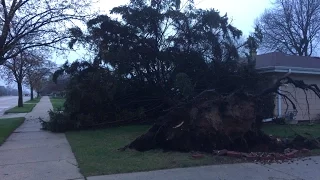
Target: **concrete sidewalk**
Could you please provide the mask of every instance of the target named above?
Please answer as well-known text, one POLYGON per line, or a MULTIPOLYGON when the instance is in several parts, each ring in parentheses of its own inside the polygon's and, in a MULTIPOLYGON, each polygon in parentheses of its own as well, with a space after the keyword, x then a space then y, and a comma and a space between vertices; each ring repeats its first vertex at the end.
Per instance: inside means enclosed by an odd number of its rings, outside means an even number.
POLYGON ((26 117, 28 113, 11 113, 7 114, 0 116, 0 119, 15 118, 22 117, 26 117))
POLYGON ((87 177, 88 180, 320 180, 320 167, 318 161, 320 164, 320 157, 313 157, 311 158, 307 158, 288 163, 266 165, 250 163, 218 165, 210 166, 174 169, 164 170, 145 172, 111 175, 103 176, 87 177))
POLYGON ((35 107, 32 112, 29 113, 25 116, 26 120, 7 140, 0 148, 0 179, 3 180, 70 180, 83 179, 83 176, 79 172, 76 160, 71 150, 71 148, 64 134, 56 134, 40 130, 41 126, 39 121, 39 117, 45 120, 48 120, 48 110, 53 108, 48 97, 43 97, 39 103, 35 107))

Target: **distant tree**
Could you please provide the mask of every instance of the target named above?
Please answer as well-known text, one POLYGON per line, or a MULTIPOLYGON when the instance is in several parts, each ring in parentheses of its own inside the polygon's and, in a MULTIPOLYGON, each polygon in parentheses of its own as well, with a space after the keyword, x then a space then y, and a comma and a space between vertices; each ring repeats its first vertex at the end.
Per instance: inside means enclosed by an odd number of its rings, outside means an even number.
POLYGON ((35 65, 28 69, 27 68, 25 83, 27 85, 30 87, 30 96, 32 101, 34 98, 34 93, 33 95, 34 90, 36 91, 38 96, 39 96, 39 92, 43 86, 46 81, 44 80, 48 79, 48 76, 53 73, 52 70, 55 66, 56 68, 56 64, 50 61, 46 60, 41 60, 43 61, 40 61, 35 65))
POLYGON ((36 89, 37 93, 43 95, 53 94, 56 93, 62 95, 65 93, 66 88, 70 81, 70 77, 69 76, 65 74, 58 77, 55 77, 54 73, 51 74, 42 79, 41 87, 38 88, 40 89, 36 89), (54 81, 52 80, 55 79, 54 81))
POLYGON ((320 0, 276 0, 271 8, 266 10, 257 20, 257 25, 261 30, 263 36, 263 40, 261 45, 261 49, 268 52, 271 51, 278 51, 294 55, 303 56, 310 56, 314 54, 318 46, 320 38, 320 0))
POLYGON ((0 86, 0 96, 6 96, 7 95, 7 91, 5 87, 4 86, 0 86))
POLYGON ((0 65, 5 63, 5 61, 18 55, 25 50, 28 49, 41 46, 52 47, 57 47, 56 44, 68 38, 68 35, 64 32, 70 22, 76 20, 84 20, 88 14, 93 0, 57 0, 53 1, 49 0, 1 0, 0 5, 0 27, 1 31, 0 36, 0 65), (32 37, 32 40, 26 40, 26 36, 32 37), (15 48, 19 45, 19 49, 15 48))
POLYGON ((41 65, 43 61, 42 57, 34 52, 28 51, 24 51, 19 54, 19 56, 13 57, 13 58, 6 61, 1 68, 1 74, 2 72, 4 78, 9 82, 15 82, 17 83, 18 91, 18 97, 19 95, 18 102, 18 107, 23 107, 23 88, 22 90, 24 80, 27 75, 27 73, 31 70, 36 66, 40 66, 41 65))

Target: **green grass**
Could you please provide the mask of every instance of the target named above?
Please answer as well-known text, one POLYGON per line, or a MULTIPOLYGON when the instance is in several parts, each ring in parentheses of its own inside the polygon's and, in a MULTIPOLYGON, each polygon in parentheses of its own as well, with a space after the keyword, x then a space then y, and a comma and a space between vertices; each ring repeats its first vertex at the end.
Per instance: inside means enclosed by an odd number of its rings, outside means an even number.
POLYGON ((17 107, 17 106, 13 108, 6 111, 5 110, 5 114, 12 113, 26 113, 31 112, 37 103, 41 101, 39 100, 42 98, 35 98, 32 100, 26 101, 23 106, 24 107, 17 107))
POLYGON ((32 100, 27 101, 24 103, 34 104, 35 102, 35 104, 39 103, 41 98, 35 98, 32 100))
POLYGON ((26 113, 31 112, 33 108, 34 108, 36 104, 32 103, 34 104, 24 104, 23 107, 19 107, 17 106, 13 108, 6 111, 5 110, 5 114, 12 113, 26 113))
POLYGON ((185 167, 216 164, 240 162, 243 160, 227 157, 213 156, 207 153, 204 158, 198 159, 192 158, 191 153, 168 152, 164 152, 160 150, 155 150, 144 152, 140 152, 132 150, 118 151, 118 149, 123 147, 140 135, 147 131, 150 126, 123 126, 125 127, 109 128, 110 129, 70 132, 66 133, 68 139, 79 164, 81 172, 86 176, 103 175, 110 174, 123 173, 161 169, 185 167))
MULTIPOLYGON (((195 166, 242 162, 243 160, 226 157, 214 156, 205 153, 205 157, 200 159, 193 159, 191 153, 168 152, 164 152, 160 150, 153 150, 145 152, 140 152, 132 150, 120 151, 118 149, 123 147, 142 134, 147 131, 150 126, 123 126, 125 127, 108 128, 108 129, 71 132, 66 133, 67 138, 78 161, 81 172, 86 176, 90 176, 111 174, 124 173, 154 170, 195 166)), ((266 125, 262 128, 266 133, 281 137, 293 137, 296 132, 302 134, 309 133, 316 137, 320 137, 320 125, 266 125)), ((313 155, 320 155, 320 150, 312 151, 313 155)))
POLYGON ((19 118, 14 118, 4 119, 0 119, 0 145, 5 141, 14 130, 22 124, 25 118, 23 117, 19 118))
POLYGON ((310 134, 315 137, 320 137, 320 124, 308 125, 283 125, 269 124, 265 124, 262 129, 265 133, 270 134, 274 136, 283 137, 288 137, 288 138, 292 137, 297 133, 303 136, 310 136, 306 134, 306 133, 310 134))
POLYGON ((54 109, 55 110, 59 110, 59 109, 63 110, 63 106, 65 101, 65 99, 61 98, 50 98, 50 100, 54 109))
MULTIPOLYGON (((310 138, 310 135, 317 138, 320 137, 320 124, 308 125, 282 125, 268 124, 263 126, 263 131, 268 134, 277 137, 281 137, 286 138, 284 137, 290 138, 294 137, 296 133, 305 137, 310 138)), ((316 156, 320 155, 320 149, 314 149, 313 151, 312 149, 310 155, 315 156, 316 156)))

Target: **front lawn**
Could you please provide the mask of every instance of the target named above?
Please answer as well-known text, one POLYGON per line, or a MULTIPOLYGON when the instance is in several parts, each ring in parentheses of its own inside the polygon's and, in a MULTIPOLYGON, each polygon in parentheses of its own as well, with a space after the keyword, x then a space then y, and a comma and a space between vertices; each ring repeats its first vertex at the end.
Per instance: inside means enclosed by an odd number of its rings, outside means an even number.
MULTIPOLYGON (((206 153, 204 158, 196 159, 192 158, 192 153, 164 152, 161 150, 155 150, 144 152, 140 152, 132 150, 120 151, 118 149, 123 147, 142 134, 147 131, 150 126, 125 126, 123 127, 111 128, 99 130, 93 130, 74 132, 67 132, 66 135, 79 164, 81 172, 86 176, 104 175, 109 174, 124 173, 162 169, 196 166, 229 163, 244 162, 244 160, 226 157, 214 156, 206 153)), ((286 125, 266 125, 262 128, 266 133, 281 137, 292 137, 297 132, 302 134, 308 133, 316 137, 320 137, 320 125, 300 125, 296 126, 286 125)), ((313 154, 319 154, 320 150, 314 150, 313 154)))
POLYGON ((61 98, 50 98, 50 100, 55 111, 56 110, 60 110, 58 109, 63 110, 63 106, 65 101, 65 99, 61 98))
MULTIPOLYGON (((276 137, 283 137, 292 138, 297 134, 301 135, 308 138, 316 138, 320 137, 320 124, 308 125, 281 125, 271 124, 267 124, 263 126, 263 131, 267 134, 272 135, 276 137)), ((320 149, 313 149, 315 150, 311 150, 311 154, 309 155, 320 155, 320 149)))
POLYGON ((14 118, 4 119, 0 119, 0 145, 9 137, 11 133, 23 123, 25 118, 23 117, 19 117, 21 118, 14 118))
POLYGON ((123 147, 140 135, 147 131, 150 126, 127 126, 123 127, 112 128, 101 130, 95 130, 75 132, 71 132, 65 133, 68 139, 79 164, 81 172, 86 176, 103 175, 109 174, 124 173, 142 171, 147 171, 159 169, 163 169, 185 167, 206 165, 241 162, 243 160, 228 157, 214 156, 206 154, 204 158, 196 159, 192 158, 191 153, 168 152, 164 152, 160 150, 154 150, 146 152, 140 152, 132 150, 120 151, 118 149, 123 147))
POLYGON ((32 103, 33 104, 24 104, 23 107, 19 107, 17 106, 13 108, 6 111, 5 110, 5 114, 12 113, 26 113, 31 112, 33 108, 34 108, 36 104, 32 103))
POLYGON ((320 124, 308 125, 283 125, 269 124, 265 124, 262 129, 263 129, 264 132, 270 135, 281 137, 287 137, 289 138, 294 136, 295 134, 296 133, 301 134, 300 135, 309 137, 311 135, 315 137, 320 137, 320 124))

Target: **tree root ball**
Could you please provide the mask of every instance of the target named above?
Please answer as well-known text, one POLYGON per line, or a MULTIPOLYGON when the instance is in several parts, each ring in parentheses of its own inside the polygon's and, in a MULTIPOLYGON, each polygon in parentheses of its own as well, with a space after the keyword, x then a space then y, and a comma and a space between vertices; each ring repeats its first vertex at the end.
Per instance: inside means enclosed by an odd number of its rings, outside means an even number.
POLYGON ((255 98, 244 94, 232 94, 228 96, 222 96, 211 93, 203 93, 192 101, 188 103, 180 105, 172 109, 165 115, 159 118, 155 124, 144 134, 125 147, 135 149, 139 151, 145 151, 153 149, 160 149, 187 152, 192 151, 213 152, 214 150, 225 149, 244 152, 255 151, 282 151, 284 147, 278 144, 267 135, 260 131, 257 125, 257 114, 255 98))

